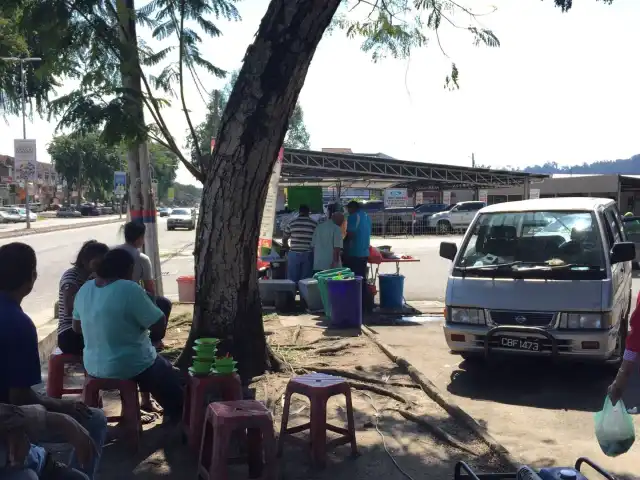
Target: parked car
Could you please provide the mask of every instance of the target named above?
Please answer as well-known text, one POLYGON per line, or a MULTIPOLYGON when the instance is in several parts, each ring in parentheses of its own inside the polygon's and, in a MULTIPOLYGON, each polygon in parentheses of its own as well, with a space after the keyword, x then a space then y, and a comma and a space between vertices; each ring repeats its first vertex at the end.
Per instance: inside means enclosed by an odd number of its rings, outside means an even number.
POLYGON ((167 207, 163 207, 158 209, 158 216, 161 217, 167 217, 171 215, 172 209, 167 207))
POLYGON ((173 209, 170 215, 167 220, 167 230, 174 230, 177 228, 185 228, 189 230, 195 229, 196 223, 196 219, 195 210, 188 208, 180 208, 176 209, 173 209))
POLYGON ((615 201, 603 198, 579 198, 537 199, 497 204, 481 209, 467 231, 459 249, 454 242, 441 242, 440 255, 453 262, 448 278, 445 297, 446 311, 444 333, 449 350, 471 360, 497 354, 515 354, 579 360, 593 360, 618 365, 622 360, 632 302, 632 262, 636 257, 635 244, 628 241, 615 201), (548 223, 541 230, 538 224, 548 223))
POLYGON ((102 214, 101 209, 93 204, 88 203, 80 206, 80 211, 82 216, 98 216, 102 214))
POLYGON ((81 212, 71 207, 62 207, 57 211, 56 216, 60 218, 75 218, 80 217, 82 216, 81 212))
POLYGON ((17 223, 21 221, 21 217, 17 212, 13 212, 9 209, 3 206, 0 210, 0 223, 17 223))
POLYGON ((438 234, 445 234, 457 229, 466 229, 472 222, 478 211, 486 206, 486 203, 477 201, 458 202, 448 210, 432 214, 428 219, 428 227, 435 230, 438 234))
POLYGON ((449 209, 451 207, 447 204, 433 203, 426 204, 420 204, 416 206, 414 210, 415 214, 415 223, 419 224, 421 223, 428 227, 428 220, 433 214, 443 212, 449 209))
MULTIPOLYGON (((27 222, 27 214, 26 209, 18 207, 3 207, 3 211, 7 212, 15 217, 19 218, 19 222, 27 222)), ((31 223, 37 221, 37 214, 31 211, 29 213, 29 219, 31 223)))

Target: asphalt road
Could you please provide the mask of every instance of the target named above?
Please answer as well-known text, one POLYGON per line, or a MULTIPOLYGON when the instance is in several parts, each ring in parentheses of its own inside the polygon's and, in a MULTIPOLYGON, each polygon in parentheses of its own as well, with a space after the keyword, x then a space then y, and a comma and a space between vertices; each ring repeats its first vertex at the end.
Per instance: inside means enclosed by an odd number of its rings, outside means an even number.
MULTIPOLYGON (((124 242, 120 222, 106 225, 90 226, 76 229, 9 238, 0 240, 0 245, 18 241, 26 243, 32 246, 36 252, 38 260, 38 278, 33 291, 23 302, 23 308, 33 319, 37 325, 49 321, 53 315, 53 304, 57 300, 59 279, 64 271, 70 266, 82 244, 89 239, 94 239, 113 246, 124 242)), ((178 230, 170 232, 166 231, 166 219, 159 219, 159 237, 161 260, 168 260, 170 255, 183 248, 192 251, 187 246, 195 241, 195 231, 178 230)), ((174 285, 168 285, 170 290, 174 285)))

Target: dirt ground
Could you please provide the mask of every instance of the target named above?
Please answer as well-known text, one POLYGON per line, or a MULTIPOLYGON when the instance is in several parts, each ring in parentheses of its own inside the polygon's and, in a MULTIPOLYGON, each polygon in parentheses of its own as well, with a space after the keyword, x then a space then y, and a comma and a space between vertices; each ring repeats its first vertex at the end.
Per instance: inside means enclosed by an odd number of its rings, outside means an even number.
MULTIPOLYGON (((256 398, 266 404, 274 414, 274 428, 279 431, 284 389, 292 375, 315 371, 343 375, 351 383, 359 456, 352 459, 348 444, 328 452, 327 468, 320 472, 311 467, 307 449, 288 442, 279 463, 279 478, 288 479, 329 478, 340 480, 375 478, 388 480, 406 478, 438 480, 452 479, 455 462, 462 460, 483 471, 502 471, 506 468, 474 434, 459 425, 434 403, 365 336, 348 330, 333 331, 323 327, 318 318, 305 315, 286 317, 267 315, 264 320, 269 343, 282 362, 283 372, 255 378, 250 387, 256 398)), ((164 426, 158 423, 145 426, 140 449, 137 454, 116 438, 105 447, 99 475, 100 480, 163 478, 174 479, 195 478, 197 455, 182 444, 181 432, 175 427, 164 426)), ((176 304, 165 342, 164 354, 171 358, 177 357, 189 331, 192 308, 176 304)), ((289 426, 308 421, 309 403, 305 397, 293 396, 289 426)), ((328 402, 328 421, 338 426, 346 426, 344 397, 334 397, 328 402)), ((246 468, 232 467, 231 478, 247 478, 246 468)), ((114 408, 113 401, 106 400, 106 409, 114 408)))

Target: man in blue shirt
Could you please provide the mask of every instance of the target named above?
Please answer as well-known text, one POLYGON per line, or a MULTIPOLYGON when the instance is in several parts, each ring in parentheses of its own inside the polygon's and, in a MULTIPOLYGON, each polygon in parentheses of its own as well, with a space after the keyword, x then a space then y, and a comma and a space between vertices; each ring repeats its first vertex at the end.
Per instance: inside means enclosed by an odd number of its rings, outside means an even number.
POLYGON ((367 214, 360 209, 360 204, 355 201, 350 201, 347 206, 349 215, 347 222, 347 236, 345 240, 345 246, 344 267, 351 269, 356 276, 362 277, 362 293, 363 311, 370 312, 373 308, 373 300, 367 287, 368 263, 371 229, 371 221, 367 214))
MULTIPOLYGON (((66 427, 47 431, 47 440, 54 442, 69 442, 75 449, 70 466, 81 469, 88 477, 92 478, 97 468, 106 434, 107 423, 105 415, 99 410, 89 408, 81 402, 65 399, 53 399, 37 393, 31 388, 42 383, 37 333, 36 328, 29 316, 22 311, 21 302, 32 290, 37 277, 35 251, 28 245, 16 242, 0 246, 0 403, 19 405, 42 405, 47 411, 61 414, 66 427)), ((53 461, 42 448, 36 445, 31 445, 24 466, 41 475, 53 461)), ((7 467, 7 452, 3 451, 4 446, 0 444, 0 478, 3 469, 7 467)))

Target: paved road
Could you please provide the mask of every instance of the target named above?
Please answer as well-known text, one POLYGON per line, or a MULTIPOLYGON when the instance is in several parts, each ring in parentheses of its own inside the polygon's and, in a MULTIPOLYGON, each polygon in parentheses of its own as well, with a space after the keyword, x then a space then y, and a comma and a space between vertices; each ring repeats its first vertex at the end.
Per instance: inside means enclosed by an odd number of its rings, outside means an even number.
MULTIPOLYGON (((30 245, 35 249, 38 259, 38 279, 33 292, 24 300, 23 307, 27 313, 31 315, 36 324, 41 324, 51 319, 53 312, 53 303, 57 300, 58 282, 63 272, 70 266, 83 242, 90 239, 94 239, 111 245, 115 245, 123 242, 120 223, 103 225, 89 226, 83 228, 10 238, 0 240, 0 245, 16 241, 21 241, 30 245)), ((159 237, 161 260, 168 260, 168 255, 194 242, 195 232, 179 230, 170 232, 166 232, 166 219, 159 219, 159 237)), ((172 285, 167 284, 169 294, 175 293, 175 280, 172 285)))
MULTIPOLYGON (((117 219, 119 215, 105 215, 105 216, 70 218, 51 218, 41 219, 31 223, 31 230, 38 230, 50 227, 56 227, 64 225, 83 224, 89 224, 112 219, 117 219)), ((5 232, 12 232, 22 230, 26 230, 26 221, 25 223, 5 224, 0 224, 0 233, 5 232)))

